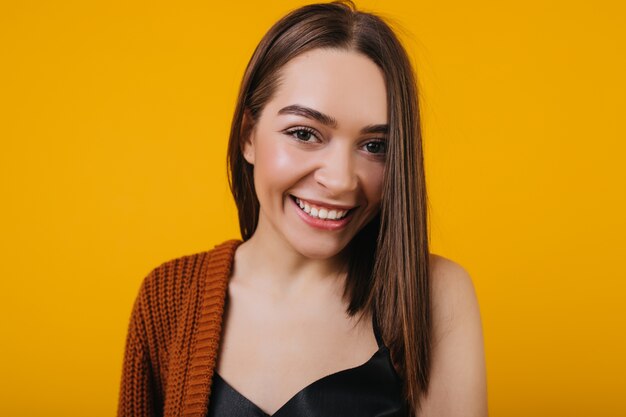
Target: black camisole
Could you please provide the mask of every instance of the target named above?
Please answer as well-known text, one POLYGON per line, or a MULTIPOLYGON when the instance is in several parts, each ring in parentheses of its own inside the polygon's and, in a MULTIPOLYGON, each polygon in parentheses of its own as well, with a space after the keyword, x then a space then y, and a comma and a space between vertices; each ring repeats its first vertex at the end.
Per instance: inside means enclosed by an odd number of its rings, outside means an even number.
POLYGON ((374 332, 379 348, 377 352, 364 364, 328 375, 311 383, 293 396, 273 414, 270 416, 231 386, 215 371, 207 417, 359 417, 408 417, 408 409, 402 395, 402 381, 393 367, 389 351, 382 341, 375 318, 373 322, 374 332))

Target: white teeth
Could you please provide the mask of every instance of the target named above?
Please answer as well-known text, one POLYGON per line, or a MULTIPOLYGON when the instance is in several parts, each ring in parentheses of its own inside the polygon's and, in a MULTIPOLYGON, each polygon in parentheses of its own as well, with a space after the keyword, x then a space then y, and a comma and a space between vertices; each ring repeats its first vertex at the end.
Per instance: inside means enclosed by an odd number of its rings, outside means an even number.
POLYGON ((329 210, 325 208, 321 208, 313 207, 298 198, 294 198, 296 202, 301 209, 312 217, 327 220, 338 220, 344 217, 348 212, 348 210, 337 210, 333 209, 329 210))

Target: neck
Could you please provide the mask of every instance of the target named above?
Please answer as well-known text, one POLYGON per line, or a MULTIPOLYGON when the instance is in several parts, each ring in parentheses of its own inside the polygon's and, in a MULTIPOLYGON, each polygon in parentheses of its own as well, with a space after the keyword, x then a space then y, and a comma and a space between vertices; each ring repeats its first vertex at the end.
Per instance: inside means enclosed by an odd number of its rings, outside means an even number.
POLYGON ((275 294, 281 294, 285 296, 310 290, 313 286, 326 285, 339 286, 342 292, 346 273, 346 261, 345 250, 331 258, 317 259, 309 258, 298 252, 282 235, 278 235, 273 227, 260 219, 256 230, 252 237, 238 247, 235 256, 235 269, 234 278, 241 282, 245 282, 252 285, 261 284, 265 289, 269 289, 275 294))

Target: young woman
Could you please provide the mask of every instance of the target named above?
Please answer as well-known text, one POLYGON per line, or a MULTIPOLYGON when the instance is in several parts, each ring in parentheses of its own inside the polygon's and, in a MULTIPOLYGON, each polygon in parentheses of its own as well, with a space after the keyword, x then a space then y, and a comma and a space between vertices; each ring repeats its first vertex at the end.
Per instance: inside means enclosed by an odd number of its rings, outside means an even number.
POLYGON ((228 158, 231 187, 239 212, 242 240, 226 241, 212 250, 168 261, 152 271, 143 283, 131 314, 117 416, 438 416, 487 416, 484 356, 479 312, 471 281, 464 269, 452 261, 429 253, 425 183, 416 85, 407 54, 388 25, 374 15, 357 11, 350 2, 308 5, 285 16, 270 29, 255 50, 244 75, 231 129, 228 158))

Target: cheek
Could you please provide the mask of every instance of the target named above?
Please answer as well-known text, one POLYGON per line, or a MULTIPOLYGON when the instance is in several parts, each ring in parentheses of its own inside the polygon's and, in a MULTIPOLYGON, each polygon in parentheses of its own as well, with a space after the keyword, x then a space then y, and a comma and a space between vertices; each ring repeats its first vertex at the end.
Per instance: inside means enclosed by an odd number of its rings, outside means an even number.
POLYGON ((384 173, 384 164, 376 164, 368 163, 367 166, 362 168, 361 183, 363 189, 369 203, 375 205, 379 204, 382 198, 382 193, 384 173))
POLYGON ((283 138, 273 137, 264 137, 258 143, 255 158, 255 181, 259 181, 259 186, 273 188, 273 189, 290 187, 297 178, 301 177, 306 170, 308 159, 306 153, 298 152, 294 147, 289 145, 283 138))

